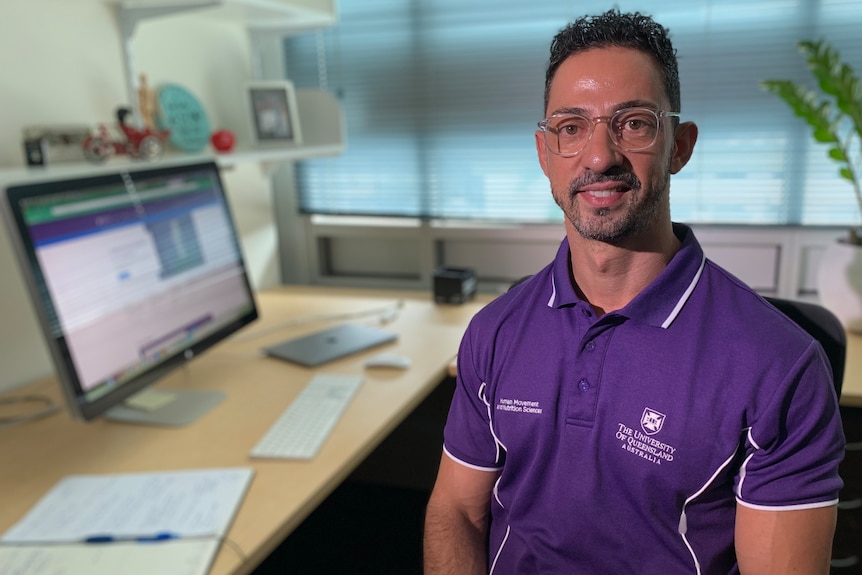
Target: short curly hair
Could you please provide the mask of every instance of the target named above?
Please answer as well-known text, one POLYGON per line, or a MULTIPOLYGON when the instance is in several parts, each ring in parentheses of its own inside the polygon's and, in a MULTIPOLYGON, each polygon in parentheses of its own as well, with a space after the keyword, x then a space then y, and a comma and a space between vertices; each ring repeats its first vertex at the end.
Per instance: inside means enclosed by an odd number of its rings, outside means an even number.
POLYGON ((665 88, 673 111, 680 111, 680 84, 676 52, 671 43, 668 30, 653 20, 651 16, 637 12, 631 13, 621 13, 615 8, 602 14, 582 17, 574 21, 561 30, 554 38, 550 47, 550 56, 546 75, 544 97, 545 110, 547 110, 551 86, 555 73, 563 62, 571 55, 591 49, 612 46, 636 49, 651 55, 656 61, 663 76, 665 88))

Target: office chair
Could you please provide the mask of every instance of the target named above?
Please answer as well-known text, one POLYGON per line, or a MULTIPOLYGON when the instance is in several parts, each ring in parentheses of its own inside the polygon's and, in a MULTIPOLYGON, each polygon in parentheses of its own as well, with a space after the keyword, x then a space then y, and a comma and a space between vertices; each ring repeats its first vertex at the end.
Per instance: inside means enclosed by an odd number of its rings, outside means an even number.
POLYGON ((846 357, 846 333, 843 326, 834 314, 825 308, 817 304, 773 297, 765 297, 765 299, 800 326, 821 344, 831 365, 836 394, 840 398, 842 388, 846 357))
MULTIPOLYGON (((813 337, 820 342, 832 367, 834 384, 837 395, 840 398, 846 359, 846 332, 840 322, 831 312, 816 304, 771 297, 765 297, 768 301, 803 328, 813 337)), ((857 530, 853 517, 846 517, 841 511, 846 509, 845 513, 862 507, 862 499, 855 497, 851 499, 841 499, 838 504, 839 513, 836 537, 846 528, 849 533, 857 530), (848 524, 845 528, 844 523, 848 524)), ((851 551, 844 550, 846 555, 839 557, 834 555, 831 562, 832 572, 842 572, 841 569, 850 568, 859 564, 860 560, 859 555, 851 551)), ((848 450, 855 448, 848 444, 848 450)))

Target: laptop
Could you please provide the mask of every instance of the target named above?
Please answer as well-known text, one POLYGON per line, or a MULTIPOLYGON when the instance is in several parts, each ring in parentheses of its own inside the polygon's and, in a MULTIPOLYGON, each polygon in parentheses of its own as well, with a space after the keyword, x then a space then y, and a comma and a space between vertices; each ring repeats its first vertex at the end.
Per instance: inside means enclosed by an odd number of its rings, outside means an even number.
POLYGON ((292 339, 263 349, 264 355, 288 361, 309 367, 313 367, 396 340, 398 335, 394 332, 366 325, 345 323, 308 335, 292 339))

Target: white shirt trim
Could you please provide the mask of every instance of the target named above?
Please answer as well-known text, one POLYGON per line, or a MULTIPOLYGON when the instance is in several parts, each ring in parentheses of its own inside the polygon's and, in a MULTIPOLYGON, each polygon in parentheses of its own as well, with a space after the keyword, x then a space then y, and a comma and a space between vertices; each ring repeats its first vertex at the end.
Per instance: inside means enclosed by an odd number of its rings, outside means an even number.
POLYGON ((698 559, 697 554, 691 545, 687 537, 687 519, 685 509, 688 505, 706 491, 709 486, 714 483, 716 479, 723 470, 731 464, 738 450, 738 446, 730 455, 714 472, 704 485, 696 492, 685 500, 680 516, 679 525, 678 530, 693 560, 697 575, 701 575, 701 566, 698 559))
POLYGON ((468 468, 480 471, 492 472, 496 472, 500 471, 503 467, 486 467, 474 465, 466 462, 456 457, 448 451, 444 444, 443 451, 449 458, 458 463, 468 468))
POLYGON ((489 575, 493 575, 497 562, 510 534, 511 526, 507 526, 506 532, 502 541, 496 553, 492 564, 489 571, 489 575))
POLYGON ((682 308, 687 301, 699 281, 705 266, 706 258, 704 254, 699 268, 691 282, 674 308, 661 326, 662 328, 667 329, 679 314, 682 308))
POLYGON ((766 511, 784 511, 803 510, 834 506, 839 503, 839 499, 836 499, 828 501, 804 504, 780 505, 758 505, 743 501, 737 497, 736 500, 739 505, 752 509, 766 511))

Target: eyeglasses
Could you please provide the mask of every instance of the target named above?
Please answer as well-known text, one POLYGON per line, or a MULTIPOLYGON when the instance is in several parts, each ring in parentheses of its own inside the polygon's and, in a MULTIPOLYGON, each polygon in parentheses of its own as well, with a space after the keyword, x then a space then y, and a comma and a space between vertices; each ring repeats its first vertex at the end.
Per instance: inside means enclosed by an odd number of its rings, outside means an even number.
POLYGON ((667 117, 679 117, 681 113, 643 108, 628 108, 617 111, 611 116, 599 116, 591 119, 577 114, 555 114, 539 122, 537 127, 546 134, 546 146, 552 153, 566 157, 574 156, 583 150, 592 137, 596 124, 603 122, 607 124, 611 141, 623 151, 640 151, 650 148, 656 142, 661 125, 659 119, 667 117))

